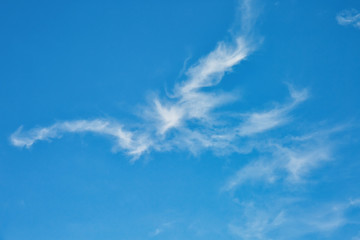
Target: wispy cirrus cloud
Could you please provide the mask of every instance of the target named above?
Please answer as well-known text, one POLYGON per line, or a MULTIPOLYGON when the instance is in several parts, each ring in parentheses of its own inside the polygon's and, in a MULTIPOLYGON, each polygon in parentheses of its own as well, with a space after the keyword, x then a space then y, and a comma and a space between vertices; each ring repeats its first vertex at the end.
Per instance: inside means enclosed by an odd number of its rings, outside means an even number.
POLYGON ((89 132, 102 135, 110 136, 117 143, 114 145, 124 150, 129 154, 135 156, 141 155, 145 151, 148 149, 149 140, 147 140, 145 135, 139 134, 124 130, 122 125, 110 120, 94 119, 96 120, 86 120, 68 121, 56 123, 48 127, 39 128, 35 128, 25 132, 23 132, 21 127, 11 135, 10 140, 14 146, 30 148, 36 141, 50 140, 56 138, 61 138, 66 133, 76 133, 89 132))
POLYGON ((231 41, 218 43, 215 49, 185 71, 184 80, 178 83, 174 88, 171 96, 163 97, 155 96, 148 105, 144 107, 144 118, 140 118, 139 122, 142 127, 137 129, 131 128, 118 121, 103 119, 66 121, 56 123, 48 127, 36 128, 25 131, 21 127, 9 137, 14 146, 30 148, 35 142, 58 138, 67 133, 73 133, 88 132, 111 137, 114 141, 114 147, 126 153, 136 159, 146 152, 155 151, 167 151, 175 148, 189 150, 194 153, 207 148, 216 152, 226 152, 243 151, 236 145, 241 138, 250 137, 280 126, 289 121, 288 113, 299 103, 307 98, 306 91, 297 91, 290 89, 291 99, 290 103, 276 106, 272 109, 257 112, 243 113, 234 111, 231 115, 236 117, 230 117, 222 113, 220 107, 237 99, 236 94, 229 92, 219 92, 214 89, 222 80, 226 73, 231 71, 233 67, 245 59, 256 47, 250 33, 256 16, 253 12, 251 1, 245 0, 241 8, 242 33, 235 35, 231 41))
MULTIPOLYGON (((215 49, 184 71, 183 79, 175 85, 170 94, 166 96, 158 95, 151 98, 148 104, 142 107, 142 115, 135 124, 128 124, 112 119, 91 119, 57 122, 47 127, 39 127, 24 131, 22 126, 9 137, 13 146, 29 148, 39 141, 47 141, 60 138, 66 134, 89 133, 104 136, 112 139, 114 150, 126 153, 133 161, 152 151, 162 152, 176 150, 189 151, 194 154, 207 150, 219 155, 231 153, 247 154, 253 152, 259 153, 259 157, 246 164, 228 179, 222 190, 234 192, 246 184, 269 184, 284 183, 297 184, 306 182, 306 178, 311 172, 325 162, 333 159, 335 145, 331 134, 343 130, 340 128, 317 130, 306 129, 299 134, 293 135, 272 135, 268 133, 286 125, 298 125, 297 120, 293 113, 299 105, 309 98, 309 91, 305 89, 297 89, 288 83, 289 97, 279 103, 273 103, 271 107, 264 108, 260 107, 246 111, 229 110, 225 111, 223 107, 238 100, 237 92, 225 92, 218 89, 224 77, 256 50, 257 45, 252 36, 251 31, 257 17, 253 10, 251 1, 245 0, 240 8, 242 25, 240 34, 235 34, 231 40, 218 42, 215 49)), ((246 204, 243 219, 229 224, 229 229, 232 234, 242 239, 267 239, 278 231, 284 231, 284 237, 275 239, 286 239, 314 232, 330 232, 346 224, 345 210, 358 205, 358 200, 353 200, 349 205, 333 206, 316 211, 311 209, 303 215, 300 210, 287 203, 278 203, 278 206, 259 206, 255 203, 246 204), (299 225, 304 231, 295 230, 299 225), (287 232, 283 229, 290 229, 294 232, 287 232)), ((337 20, 340 25, 352 25, 358 27, 360 15, 355 11, 338 13, 337 20)), ((149 236, 156 237, 172 227, 172 223, 164 223, 152 231, 149 236)))
POLYGON ((143 107, 143 117, 138 120, 140 128, 130 127, 116 120, 101 119, 58 122, 47 127, 41 127, 23 131, 22 126, 10 136, 11 143, 18 147, 31 147, 35 142, 59 138, 68 133, 82 133, 86 132, 110 137, 113 141, 115 150, 124 152, 136 160, 145 153, 153 151, 168 151, 176 149, 189 151, 195 154, 203 150, 210 150, 217 154, 238 153, 248 153, 254 150, 265 154, 266 158, 252 162, 239 171, 229 182, 225 188, 229 190, 233 189, 247 181, 254 181, 265 180, 271 182, 284 176, 292 181, 298 181, 311 169, 317 166, 319 162, 331 159, 331 144, 327 141, 320 141, 318 137, 312 137, 303 142, 296 139, 273 139, 259 140, 258 136, 269 131, 290 123, 292 119, 291 113, 299 104, 308 99, 308 91, 304 89, 299 90, 289 85, 290 98, 283 104, 275 104, 271 109, 261 109, 244 112, 222 112, 221 107, 238 99, 233 92, 217 91, 215 88, 232 68, 246 58, 256 47, 250 32, 256 20, 251 1, 242 1, 241 13, 242 33, 235 35, 231 41, 218 43, 214 50, 199 60, 185 71, 184 80, 176 84, 170 96, 156 96, 151 99, 149 104, 143 107), (274 160, 265 160, 270 155, 274 160))
POLYGON ((151 238, 152 237, 155 237, 161 234, 165 231, 172 227, 174 223, 175 222, 166 222, 157 227, 154 231, 149 234, 151 238))
MULTIPOLYGON (((161 105, 155 98, 155 110, 150 107, 147 114, 154 117, 154 121, 145 122, 146 127, 139 129, 128 129, 118 122, 114 120, 101 119, 89 120, 81 120, 58 122, 48 127, 36 128, 24 132, 21 127, 9 137, 11 142, 14 146, 30 148, 35 142, 60 138, 67 133, 91 133, 112 137, 115 150, 121 150, 136 159, 146 152, 153 150, 158 151, 166 151, 174 149, 178 149, 189 150, 194 153, 204 149, 208 149, 217 152, 244 152, 243 147, 236 144, 244 138, 248 138, 262 133, 280 126, 291 120, 288 114, 301 100, 293 97, 290 103, 267 110, 247 113, 236 113, 229 122, 222 118, 221 114, 212 114, 205 109, 200 107, 199 111, 195 110, 200 106, 188 108, 177 104, 172 105, 170 104, 161 105), (181 114, 191 114, 191 118, 184 120, 181 114), (172 134, 166 134, 167 131, 172 131, 172 134), (193 123, 192 118, 197 118, 193 123)), ((201 100, 209 99, 207 103, 213 107, 216 105, 210 103, 217 97, 205 96, 201 100)), ((231 95, 227 95, 220 98, 231 98, 231 95)), ((188 105, 195 105, 198 103, 194 102, 188 105)))
POLYGON ((259 138, 262 134, 292 122, 291 112, 301 103, 308 99, 309 95, 306 89, 299 90, 288 84, 290 96, 288 100, 281 104, 273 104, 272 108, 241 112, 234 110, 230 112, 222 112, 221 107, 237 100, 237 95, 232 92, 217 91, 216 87, 223 80, 224 76, 256 49, 256 45, 251 36, 251 30, 256 20, 251 1, 242 1, 241 14, 241 33, 234 36, 232 40, 219 42, 213 51, 200 59, 186 70, 183 81, 177 83, 169 96, 154 96, 147 105, 143 106, 143 118, 138 119, 139 128, 131 127, 117 120, 101 119, 65 121, 56 123, 47 127, 34 128, 26 131, 21 127, 9 137, 11 142, 14 146, 28 148, 38 141, 46 141, 59 138, 68 133, 91 133, 109 137, 114 142, 114 150, 125 152, 134 160, 151 151, 162 151, 180 150, 189 151, 195 154, 208 149, 218 155, 236 153, 246 154, 254 150, 262 154, 261 159, 253 161, 241 169, 229 180, 224 189, 233 190, 247 182, 259 182, 263 181, 272 183, 280 179, 293 182, 302 181, 302 177, 321 163, 331 159, 332 155, 331 141, 325 141, 326 137, 315 134, 303 141, 299 138, 259 138))
POLYGON ((304 101, 308 98, 308 93, 306 89, 299 91, 295 90, 292 86, 289 86, 290 94, 292 99, 291 102, 282 106, 271 109, 266 111, 262 111, 244 114, 244 122, 237 128, 238 135, 243 136, 249 136, 266 131, 273 128, 277 127, 286 123, 290 120, 288 113, 293 109, 300 103, 304 101))
POLYGON ((312 235, 316 235, 325 236, 345 226, 353 223, 349 213, 359 206, 353 205, 349 202, 327 203, 314 203, 310 204, 302 199, 285 199, 279 198, 277 199, 272 199, 263 203, 245 202, 240 204, 242 211, 242 215, 228 225, 230 232, 241 239, 246 240, 277 239, 297 239, 304 236, 311 238, 312 235))
MULTIPOLYGON (((231 93, 206 92, 201 89, 211 87, 217 85, 222 79, 225 73, 231 70, 232 67, 242 61, 250 53, 253 48, 250 39, 243 35, 239 35, 229 42, 219 42, 216 48, 206 56, 202 58, 194 65, 187 69, 185 80, 174 87, 174 96, 161 99, 158 97, 154 97, 149 105, 145 107, 145 115, 144 119, 139 119, 143 127, 139 129, 131 129, 118 121, 103 119, 66 121, 56 123, 48 127, 36 128, 26 131, 21 127, 11 135, 10 139, 13 146, 30 148, 36 141, 48 140, 61 137, 64 133, 72 133, 87 132, 110 136, 114 139, 114 146, 136 159, 144 153, 151 150, 163 151, 169 149, 186 146, 193 143, 197 144, 196 148, 212 147, 216 144, 217 140, 205 140, 210 133, 212 136, 219 135, 222 130, 210 129, 213 122, 213 116, 211 112, 216 108, 236 98, 231 93), (186 125, 191 121, 197 121, 201 122, 199 125, 205 124, 204 128, 207 134, 201 132, 186 125), (166 135, 170 130, 190 133, 190 137, 185 139, 182 134, 174 133, 179 136, 169 140, 166 135)), ((243 14, 247 16, 247 20, 242 25, 250 24, 251 12, 250 5, 242 10, 244 10, 243 14)))
POLYGON ((358 10, 354 9, 348 9, 342 11, 337 14, 336 19, 338 23, 339 24, 344 26, 346 25, 350 25, 356 28, 360 29, 360 13, 358 10))
POLYGON ((285 137, 284 139, 268 139, 265 141, 258 140, 254 147, 262 153, 262 157, 249 163, 236 172, 236 174, 229 179, 222 189, 227 191, 234 190, 246 183, 250 183, 254 184, 259 183, 274 183, 278 181, 284 181, 288 183, 301 183, 305 181, 305 177, 314 169, 320 166, 324 162, 332 160, 335 149, 335 142, 331 140, 332 135, 343 130, 343 125, 335 128, 323 130, 319 130, 311 133, 298 136, 285 137))
POLYGON ((251 202, 242 204, 243 208, 242 216, 238 219, 228 225, 229 231, 234 235, 244 240, 253 239, 268 239, 268 235, 278 227, 283 224, 286 220, 284 211, 272 211, 269 209, 262 209, 251 202))

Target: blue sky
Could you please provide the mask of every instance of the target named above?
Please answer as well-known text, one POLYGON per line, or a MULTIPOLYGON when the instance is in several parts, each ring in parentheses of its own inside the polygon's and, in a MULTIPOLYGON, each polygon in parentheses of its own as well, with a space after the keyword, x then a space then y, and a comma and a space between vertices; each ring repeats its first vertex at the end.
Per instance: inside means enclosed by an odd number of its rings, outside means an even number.
POLYGON ((30 239, 87 239, 136 239, 206 240, 241 239, 245 240, 262 239, 360 239, 360 144, 359 140, 360 98, 360 1, 262 1, 258 0, 230 1, 88 1, 5 1, 0 2, 1 55, 0 88, 0 240, 30 239))

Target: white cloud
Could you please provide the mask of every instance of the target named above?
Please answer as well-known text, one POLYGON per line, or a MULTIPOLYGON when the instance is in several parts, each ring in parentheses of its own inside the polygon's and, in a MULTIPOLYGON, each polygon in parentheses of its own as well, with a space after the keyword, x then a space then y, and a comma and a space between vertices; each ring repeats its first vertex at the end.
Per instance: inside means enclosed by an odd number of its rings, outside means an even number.
POLYGON ((332 134, 344 129, 341 127, 340 127, 329 130, 320 130, 311 134, 305 135, 298 137, 293 137, 282 139, 277 139, 257 140, 253 147, 257 149, 263 156, 263 158, 258 160, 254 160, 240 169, 235 175, 228 180, 223 189, 228 191, 233 190, 247 182, 254 183, 274 183, 278 180, 286 181, 288 183, 299 183, 304 181, 304 177, 308 175, 312 170, 320 166, 321 163, 332 159, 334 148, 334 144, 330 139, 332 134))
POLYGON ((220 83, 226 73, 231 71, 233 67, 241 62, 254 50, 255 46, 251 41, 250 30, 255 21, 250 0, 245 0, 242 6, 242 35, 236 35, 232 41, 218 43, 215 49, 185 71, 185 80, 175 86, 172 96, 166 98, 154 97, 149 105, 144 107, 144 118, 139 120, 142 128, 130 128, 117 122, 103 119, 68 121, 56 123, 48 127, 36 128, 24 132, 20 127, 10 138, 12 145, 20 147, 31 147, 35 142, 59 138, 64 134, 86 132, 109 136, 114 140, 114 148, 131 156, 133 160, 150 151, 169 151, 175 149, 185 150, 196 154, 203 150, 210 150, 219 155, 235 152, 240 153, 248 153, 256 148, 260 153, 269 150, 278 160, 269 162, 263 161, 251 163, 243 169, 231 180, 226 189, 233 189, 247 181, 255 182, 264 179, 268 182, 272 182, 279 178, 278 174, 287 170, 289 179, 297 180, 320 162, 330 158, 330 150, 323 144, 317 144, 315 149, 310 146, 286 146, 278 142, 261 149, 262 142, 256 139, 259 135, 290 122, 292 118, 289 113, 299 104, 309 98, 306 90, 296 90, 289 85, 291 100, 284 104, 277 104, 272 109, 254 111, 245 113, 235 111, 222 113, 220 107, 237 99, 236 93, 220 92, 212 88, 220 83))
MULTIPOLYGON (((175 86, 171 99, 161 101, 157 98, 153 99, 155 107, 151 113, 151 117, 159 120, 158 129, 159 133, 164 134, 170 130, 184 125, 186 121, 190 121, 194 120, 204 122, 211 120, 211 114, 213 110, 224 104, 235 100, 237 97, 230 93, 224 93, 203 91, 204 88, 214 87, 220 83, 226 72, 232 71, 232 68, 246 58, 255 47, 252 43, 247 31, 243 31, 241 35, 237 35, 232 41, 228 42, 223 41, 218 43, 216 48, 206 56, 202 58, 195 64, 185 71, 185 80, 175 86)), ((251 28, 253 21, 250 21, 253 15, 250 1, 244 1, 241 9, 241 13, 243 17, 242 27, 251 28)))
MULTIPOLYGON (((237 153, 246 154, 252 151, 260 153, 261 157, 244 166, 225 183, 224 190, 231 191, 247 183, 262 183, 273 184, 282 181, 293 184, 303 182, 305 177, 323 162, 331 160, 333 153, 333 142, 329 140, 332 131, 315 131, 310 134, 297 136, 285 136, 273 138, 262 134, 290 123, 293 119, 291 112, 309 97, 307 89, 299 90, 289 85, 290 99, 281 104, 275 104, 272 108, 246 112, 222 112, 221 107, 238 99, 237 93, 216 91, 215 87, 222 81, 223 77, 248 56, 256 47, 249 36, 255 20, 251 7, 251 1, 245 0, 242 6, 242 35, 237 35, 231 42, 219 42, 214 50, 185 71, 184 80, 174 86, 171 97, 153 97, 150 103, 143 108, 143 118, 138 120, 142 127, 132 128, 116 121, 104 119, 66 121, 53 124, 48 127, 36 128, 25 131, 21 127, 11 135, 10 140, 14 146, 30 148, 35 142, 59 138, 68 133, 92 133, 107 136, 113 140, 115 150, 123 151, 135 160, 148 151, 168 151, 176 149, 189 151, 195 154, 203 150, 210 150, 217 154, 237 153)), ((266 239, 283 225, 291 229, 300 226, 304 231, 294 231, 291 236, 317 231, 326 232, 336 229, 347 223, 344 214, 345 208, 314 211, 305 214, 291 213, 288 206, 281 205, 273 209, 267 207, 260 209, 251 204, 246 207, 243 222, 230 224, 229 229, 235 235, 243 239, 266 239)), ((355 11, 345 11, 336 16, 340 25, 351 25, 359 27, 360 14, 355 11)), ((172 226, 169 222, 157 227, 150 235, 156 237, 172 226)), ((358 200, 353 200, 350 205, 358 205, 358 200)))
POLYGON ((286 113, 285 115, 281 109, 274 109, 269 111, 263 112, 256 112, 249 114, 244 122, 238 129, 238 134, 241 136, 247 136, 263 132, 270 129, 274 128, 287 122, 286 113))
POLYGON ((248 153, 252 147, 248 145, 239 145, 243 138, 247 139, 284 124, 290 120, 288 114, 300 101, 293 97, 291 103, 265 111, 246 113, 233 113, 225 116, 219 111, 213 114, 211 110, 216 106, 234 99, 233 94, 193 92, 186 95, 187 100, 181 99, 182 101, 162 103, 156 97, 154 101, 156 103, 145 110, 149 120, 142 122, 142 129, 129 129, 117 122, 104 119, 66 121, 56 123, 48 127, 36 128, 24 132, 21 126, 10 138, 12 145, 20 147, 31 147, 35 142, 59 138, 66 133, 77 133, 86 132, 109 136, 114 140, 116 150, 121 150, 136 159, 143 154, 152 150, 159 151, 168 151, 174 149, 188 150, 195 154, 202 150, 207 149, 221 155, 234 152, 243 153, 248 153))
POLYGON ((247 182, 251 182, 264 181, 269 183, 273 183, 276 179, 276 173, 275 175, 276 167, 271 164, 264 161, 254 161, 256 162, 252 162, 241 169, 229 180, 224 188, 224 190, 230 190, 235 188, 247 182))
POLYGON ((242 224, 237 225, 235 224, 230 224, 229 229, 232 234, 237 236, 244 240, 269 239, 267 236, 268 232, 270 232, 278 226, 282 224, 283 221, 285 221, 284 212, 280 212, 273 216, 267 215, 269 214, 262 212, 257 211, 253 212, 252 217, 248 216, 247 220, 242 224))
POLYGON ((285 105, 280 107, 276 107, 267 111, 255 112, 248 114, 244 114, 245 121, 241 124, 237 130, 238 135, 243 136, 247 136, 257 134, 274 128, 284 124, 288 122, 289 118, 288 113, 296 107, 300 103, 304 101, 308 98, 308 93, 306 89, 299 91, 294 89, 293 86, 289 85, 289 89, 292 100, 291 102, 285 105))
POLYGON ((237 64, 247 56, 250 51, 249 45, 243 37, 238 37, 234 44, 230 43, 220 42, 215 50, 205 57, 199 60, 197 64, 189 68, 186 74, 187 79, 183 82, 177 85, 174 90, 174 96, 168 100, 160 101, 158 98, 154 99, 154 108, 151 114, 155 119, 159 120, 158 129, 159 133, 164 134, 168 131, 183 125, 188 121, 210 122, 211 118, 211 114, 213 110, 224 104, 235 100, 237 97, 230 93, 206 92, 201 90, 204 88, 216 86, 222 79, 225 73, 231 70, 232 67, 237 64))
POLYGON ((154 231, 149 234, 152 237, 156 237, 173 226, 174 222, 166 222, 157 227, 154 231))
POLYGON ((344 10, 337 14, 336 19, 339 25, 350 25, 352 26, 360 29, 360 13, 355 9, 352 9, 348 10, 344 10))
POLYGON ((240 118, 234 117, 229 120, 227 114, 221 113, 219 109, 221 106, 237 99, 236 93, 220 92, 210 88, 220 83, 225 74, 247 57, 250 52, 254 50, 255 46, 251 41, 250 30, 255 21, 251 1, 245 0, 241 8, 242 18, 242 34, 238 34, 229 42, 219 42, 214 50, 185 71, 185 80, 175 85, 173 95, 167 98, 154 97, 151 104, 145 107, 143 112, 145 116, 140 121, 141 128, 136 129, 127 127, 117 122, 104 119, 68 121, 56 123, 48 127, 32 129, 24 132, 20 127, 11 137, 12 144, 19 147, 31 147, 36 141, 48 140, 61 137, 65 133, 91 132, 112 137, 115 141, 115 147, 136 158, 151 150, 166 151, 176 148, 189 150, 194 153, 204 149, 210 149, 217 153, 243 152, 235 143, 242 137, 261 133, 285 123, 287 119, 286 115, 298 101, 292 94, 293 102, 288 105, 263 112, 241 113, 234 112, 233 116, 243 116, 240 118))
POLYGON ((309 205, 306 201, 293 199, 293 200, 279 198, 279 199, 264 200, 264 203, 257 203, 249 202, 241 203, 242 214, 235 219, 229 226, 229 232, 243 240, 278 239, 296 239, 305 235, 311 238, 311 234, 319 234, 325 236, 351 223, 346 212, 350 210, 354 207, 347 202, 339 203, 327 203, 317 204, 313 203, 309 205))
POLYGON ((286 165, 286 169, 289 173, 289 179, 292 181, 300 181, 302 177, 312 169, 319 165, 320 162, 330 160, 331 158, 331 147, 326 145, 320 145, 322 144, 312 147, 308 147, 305 149, 298 149, 282 148, 279 154, 283 154, 287 161, 286 165))
POLYGON ((11 135, 10 140, 14 146, 30 148, 36 141, 45 140, 50 140, 55 138, 59 138, 65 133, 76 133, 87 132, 110 136, 114 139, 116 147, 120 148, 136 158, 144 152, 150 147, 151 143, 145 135, 137 134, 124 130, 120 124, 106 120, 101 120, 98 119, 94 120, 87 120, 67 121, 53 124, 52 126, 43 128, 35 128, 26 132, 22 132, 22 126, 16 132, 11 135))
POLYGON ((159 124, 159 132, 162 134, 166 132, 167 130, 175 127, 179 127, 181 123, 181 119, 183 118, 184 112, 182 108, 175 106, 166 106, 161 104, 157 98, 155 101, 156 112, 158 116, 159 124))
POLYGON ((183 98, 187 98, 189 93, 191 93, 205 87, 211 87, 217 85, 222 79, 226 71, 230 71, 233 66, 238 64, 242 60, 244 60, 251 50, 248 41, 241 36, 235 39, 235 43, 230 43, 220 42, 214 51, 213 51, 205 57, 199 60, 199 62, 188 70, 186 74, 188 78, 186 81, 178 85, 175 93, 179 95, 183 98))

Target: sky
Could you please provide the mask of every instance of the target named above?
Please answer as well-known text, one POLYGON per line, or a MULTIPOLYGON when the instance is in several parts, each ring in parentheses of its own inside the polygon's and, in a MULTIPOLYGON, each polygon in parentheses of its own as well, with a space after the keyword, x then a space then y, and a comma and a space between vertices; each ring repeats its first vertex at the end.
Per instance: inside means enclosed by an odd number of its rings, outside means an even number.
POLYGON ((0 240, 108 240, 118 239, 125 240, 211 240, 360 239, 360 70, 360 2, 353 0, 332 1, 264 0, 102 1, 41 1, 1 0, 0 6, 0 240))

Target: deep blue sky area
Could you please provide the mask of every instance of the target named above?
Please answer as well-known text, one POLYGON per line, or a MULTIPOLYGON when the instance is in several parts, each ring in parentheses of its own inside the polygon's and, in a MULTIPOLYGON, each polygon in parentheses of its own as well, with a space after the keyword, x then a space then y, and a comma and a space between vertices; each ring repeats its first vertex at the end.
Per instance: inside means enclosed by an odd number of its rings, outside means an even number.
POLYGON ((173 240, 225 240, 339 239, 360 240, 360 129, 360 2, 353 0, 333 1, 263 0, 225 1, 220 0, 90 1, 38 1, 0 0, 0 240, 111 240, 115 239, 132 240, 156 239, 173 240))

